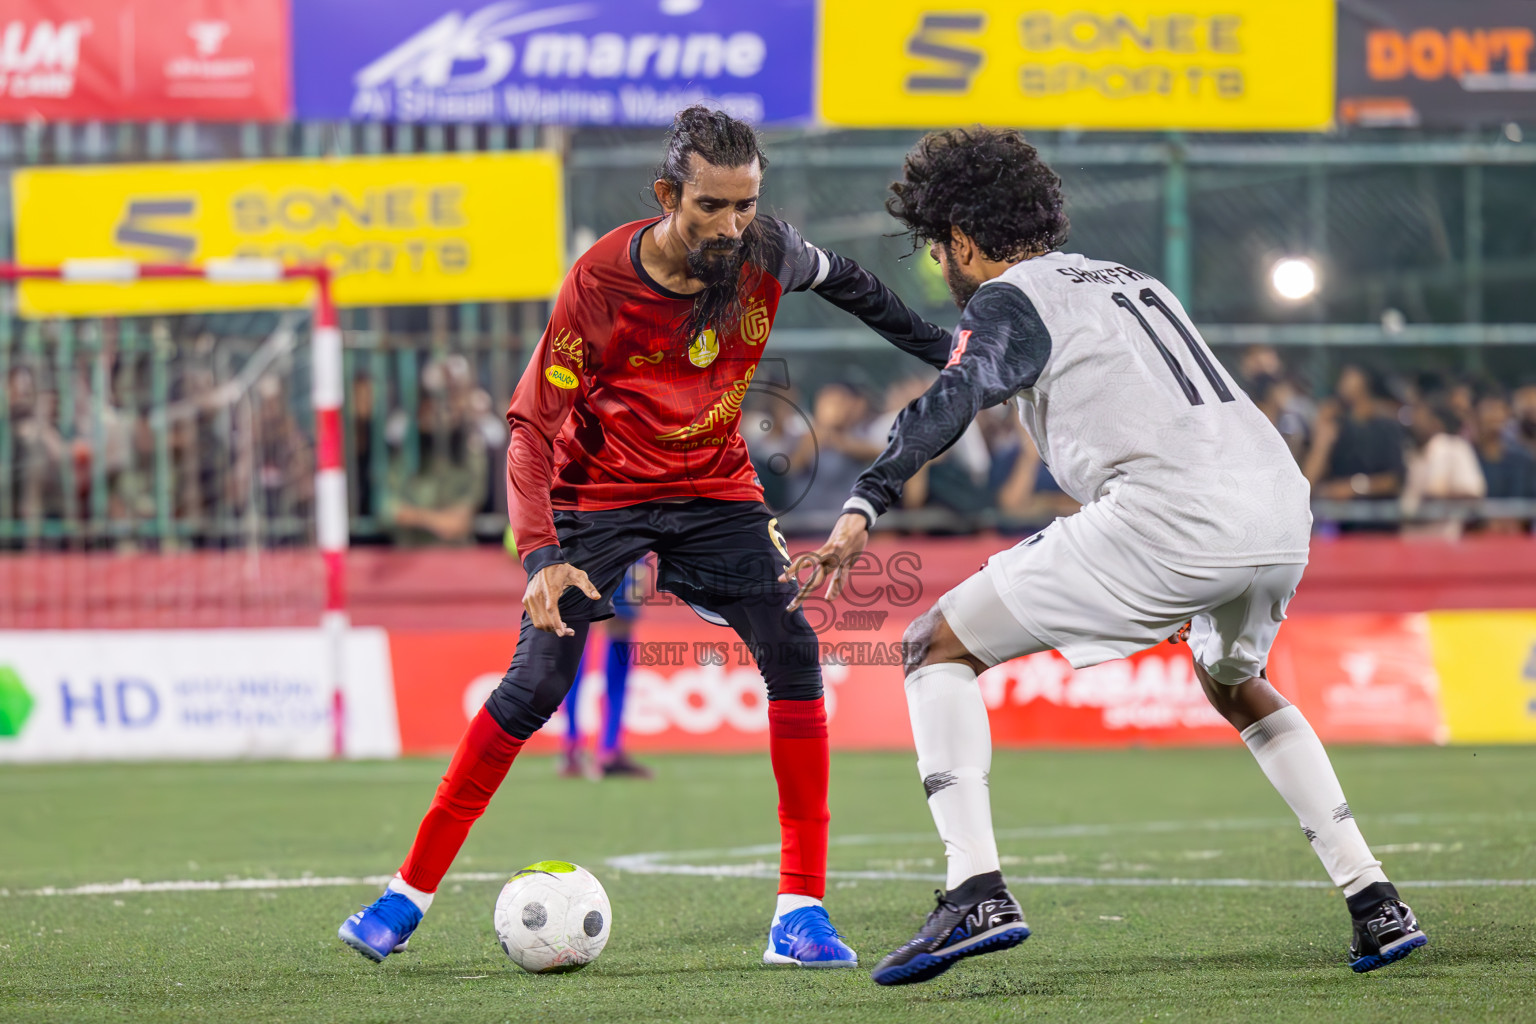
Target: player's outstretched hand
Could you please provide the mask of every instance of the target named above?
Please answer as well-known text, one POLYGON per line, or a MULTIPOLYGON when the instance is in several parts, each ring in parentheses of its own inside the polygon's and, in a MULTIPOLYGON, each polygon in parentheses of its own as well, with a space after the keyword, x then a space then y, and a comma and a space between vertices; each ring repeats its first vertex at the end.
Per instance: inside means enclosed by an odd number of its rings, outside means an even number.
POLYGON ((800 607, 806 597, 825 580, 830 579, 825 596, 830 602, 838 597, 846 583, 853 560, 863 551, 868 541, 868 521, 862 514, 845 512, 838 520, 827 542, 817 551, 799 555, 779 578, 780 582, 798 582, 800 588, 786 610, 792 612, 800 607), (799 580, 800 573, 809 567, 814 571, 803 582, 799 580))
POLYGON ((599 600, 602 595, 591 582, 585 572, 568 563, 554 563, 537 572, 529 581, 522 602, 535 627, 562 637, 574 635, 574 630, 565 623, 560 615, 558 605, 560 598, 568 587, 577 586, 588 598, 599 600))

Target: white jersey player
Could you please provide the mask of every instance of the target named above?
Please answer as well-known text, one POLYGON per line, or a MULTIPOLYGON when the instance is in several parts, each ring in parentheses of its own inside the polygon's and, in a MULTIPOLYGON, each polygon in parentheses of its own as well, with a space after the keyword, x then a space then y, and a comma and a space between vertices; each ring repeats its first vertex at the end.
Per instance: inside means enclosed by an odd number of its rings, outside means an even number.
POLYGON ((1173 293, 1149 275, 1121 265, 1056 251, 1067 236, 1059 180, 1017 132, 976 129, 929 134, 911 152, 886 207, 931 249, 962 312, 949 362, 931 388, 899 415, 886 450, 859 479, 828 544, 790 569, 814 568, 802 595, 830 576, 828 598, 836 598, 872 523, 899 498, 903 483, 956 440, 983 407, 1012 402, 1055 479, 1083 508, 992 559, 907 628, 906 692, 924 788, 948 857, 947 889, 921 931, 873 970, 874 981, 892 985, 927 980, 967 956, 1015 946, 1030 934, 1000 872, 987 788, 992 746, 976 673, 1014 657, 1055 648, 1078 668, 1129 655, 1187 629, 1195 670, 1211 703, 1236 728, 1298 820, 1333 882, 1342 889, 1355 925, 1349 960, 1355 971, 1373 971, 1428 941, 1362 838, 1325 751, 1305 718, 1264 677, 1268 655, 1309 556, 1309 488, 1279 434, 1214 358, 1173 293))

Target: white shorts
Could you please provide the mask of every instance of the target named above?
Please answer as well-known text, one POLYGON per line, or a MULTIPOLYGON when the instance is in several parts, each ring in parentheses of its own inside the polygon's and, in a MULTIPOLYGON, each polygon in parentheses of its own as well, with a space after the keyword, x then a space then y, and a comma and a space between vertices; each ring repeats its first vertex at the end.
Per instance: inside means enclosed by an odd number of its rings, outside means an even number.
POLYGON ((1126 656, 1167 639, 1186 622, 1193 622, 1188 642, 1196 662, 1218 681, 1232 686, 1260 674, 1305 567, 1302 563, 1236 567, 1200 567, 1175 564, 1147 551, 1144 543, 1128 530, 1117 530, 1077 515, 1058 520, 1043 531, 991 557, 983 569, 941 597, 938 606, 951 629, 970 652, 990 666, 1026 654, 1055 648, 1077 669, 1126 656))

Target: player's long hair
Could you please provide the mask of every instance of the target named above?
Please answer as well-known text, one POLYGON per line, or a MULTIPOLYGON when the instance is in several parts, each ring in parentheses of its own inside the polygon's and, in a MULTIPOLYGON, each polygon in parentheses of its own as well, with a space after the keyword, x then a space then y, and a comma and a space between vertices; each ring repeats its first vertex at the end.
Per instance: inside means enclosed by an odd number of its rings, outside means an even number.
MULTIPOLYGON (((695 105, 678 112, 666 135, 666 155, 653 177, 667 182, 680 201, 684 184, 691 180, 691 157, 695 154, 714 166, 731 168, 749 165, 754 159, 765 173, 769 162, 752 125, 702 105, 695 105)), ((722 335, 726 327, 738 323, 744 303, 757 288, 764 264, 766 245, 756 218, 744 230, 734 264, 734 271, 718 282, 709 283, 695 296, 688 314, 676 323, 677 338, 689 342, 710 327, 722 335)))
POLYGON ((928 242, 950 243, 952 225, 970 237, 990 260, 1011 261, 1059 248, 1067 239, 1070 224, 1062 204, 1061 181, 1016 130, 979 127, 928 133, 905 157, 902 180, 892 183, 885 209, 911 233, 914 252, 928 242))

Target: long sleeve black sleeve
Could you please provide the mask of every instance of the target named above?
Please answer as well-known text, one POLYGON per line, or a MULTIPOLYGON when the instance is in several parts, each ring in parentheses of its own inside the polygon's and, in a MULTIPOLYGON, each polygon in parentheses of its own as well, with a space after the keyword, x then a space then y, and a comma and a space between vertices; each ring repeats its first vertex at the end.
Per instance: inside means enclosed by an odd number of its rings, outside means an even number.
POLYGON ((791 224, 772 218, 766 218, 764 232, 770 251, 768 262, 786 292, 809 290, 856 317, 893 345, 937 368, 943 367, 950 354, 952 333, 923 319, 875 276, 850 259, 808 243, 791 224))
POLYGON ((829 270, 824 280, 811 289, 818 295, 856 317, 895 346, 936 368, 943 368, 954 340, 950 331, 924 320, 875 276, 855 262, 834 252, 823 250, 829 262, 829 270))
POLYGON ((862 512, 872 521, 899 500, 903 485, 929 461, 949 448, 964 432, 981 409, 998 404, 1034 385, 1051 353, 1051 336, 1026 293, 1010 284, 999 282, 983 286, 971 299, 957 328, 954 350, 934 384, 897 416, 886 449, 856 481, 845 510, 862 512))

